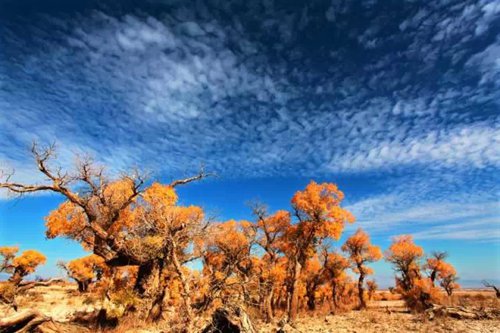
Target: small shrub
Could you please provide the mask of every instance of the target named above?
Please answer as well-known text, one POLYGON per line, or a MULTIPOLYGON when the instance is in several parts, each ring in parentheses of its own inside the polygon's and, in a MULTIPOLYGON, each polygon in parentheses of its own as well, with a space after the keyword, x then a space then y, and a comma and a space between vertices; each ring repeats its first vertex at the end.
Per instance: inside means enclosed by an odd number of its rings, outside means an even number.
POLYGON ((9 302, 13 301, 16 295, 16 288, 14 284, 9 282, 2 282, 4 283, 0 283, 0 300, 4 301, 9 302))
POLYGON ((410 290, 403 293, 403 298, 406 304, 411 311, 421 312, 431 307, 435 303, 439 303, 441 300, 441 294, 439 289, 432 285, 431 280, 424 278, 414 280, 414 285, 410 290))

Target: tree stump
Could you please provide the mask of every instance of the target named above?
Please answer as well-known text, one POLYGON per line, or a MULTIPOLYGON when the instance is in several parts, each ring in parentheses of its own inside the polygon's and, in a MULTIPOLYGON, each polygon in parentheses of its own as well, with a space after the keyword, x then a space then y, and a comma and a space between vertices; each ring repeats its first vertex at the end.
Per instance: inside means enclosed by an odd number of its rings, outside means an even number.
POLYGON ((240 307, 235 307, 233 308, 219 308, 213 313, 211 323, 205 327, 202 333, 257 333, 247 313, 240 307))

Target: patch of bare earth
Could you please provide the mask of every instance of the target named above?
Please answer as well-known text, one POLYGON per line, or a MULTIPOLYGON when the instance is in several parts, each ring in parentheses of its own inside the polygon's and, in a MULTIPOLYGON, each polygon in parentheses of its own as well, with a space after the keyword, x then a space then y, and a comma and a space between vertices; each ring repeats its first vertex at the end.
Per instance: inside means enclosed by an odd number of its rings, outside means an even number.
MULTIPOLYGON (((294 326, 298 330, 293 333, 304 332, 311 332, 353 333, 408 332, 461 332, 465 333, 474 332, 500 332, 500 320, 461 320, 450 318, 440 318, 429 321, 419 315, 415 315, 406 313, 393 313, 389 314, 375 310, 369 309, 365 311, 354 311, 343 314, 333 315, 318 317, 299 318, 294 326)), ((257 325, 260 332, 266 333, 271 332, 276 332, 276 325, 257 325)))
MULTIPOLYGON (((397 299, 387 299, 387 295, 381 292, 384 299, 370 302, 368 310, 360 311, 350 311, 333 315, 312 314, 302 313, 294 325, 295 329, 291 329, 287 333, 312 332, 358 333, 403 332, 461 332, 465 333, 476 332, 500 332, 500 319, 483 319, 479 320, 461 319, 456 319, 448 317, 437 317, 430 321, 426 315, 408 313, 402 301, 397 299)), ((82 295, 77 292, 75 285, 70 284, 45 287, 35 287, 26 294, 18 299, 19 311, 31 309, 37 310, 59 322, 67 322, 75 311, 91 311, 101 305, 89 295, 82 295)), ((491 308, 500 309, 500 303, 490 291, 466 290, 458 292, 451 298, 444 301, 449 304, 479 308, 491 308)), ((124 333, 140 332, 144 333, 171 332, 171 328, 162 322, 149 326, 134 318, 125 318, 118 327, 109 332, 124 333)), ((278 327, 278 321, 268 324, 256 319, 254 324, 258 332, 267 333, 276 332, 278 327)), ((8 316, 14 314, 14 310, 4 306, 0 306, 0 316, 8 316)), ((209 318, 201 318, 196 326, 203 327, 209 318)), ((67 332, 91 332, 82 327, 67 332)), ((173 312, 167 316, 174 317, 178 316, 173 312)))

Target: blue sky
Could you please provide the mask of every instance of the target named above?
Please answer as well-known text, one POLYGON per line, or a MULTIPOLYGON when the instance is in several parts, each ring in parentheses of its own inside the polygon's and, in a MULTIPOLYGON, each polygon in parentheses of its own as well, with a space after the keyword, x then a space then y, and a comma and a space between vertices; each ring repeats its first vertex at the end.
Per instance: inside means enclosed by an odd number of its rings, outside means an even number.
MULTIPOLYGON (((137 167, 164 181, 196 172, 201 164, 219 177, 180 190, 182 202, 200 204, 219 218, 250 218, 247 200, 258 199, 269 204, 272 209, 289 208, 289 198, 311 180, 337 182, 346 195, 346 205, 359 220, 345 231, 347 236, 360 226, 369 231, 375 242, 386 248, 394 234, 411 233, 426 250, 447 250, 465 284, 485 278, 500 277, 500 208, 499 204, 500 134, 500 5, 494 1, 214 1, 56 1, 0 0, 0 167, 16 171, 14 179, 26 182, 41 182, 27 151, 32 141, 57 142, 59 162, 69 168, 76 154, 88 153, 109 167, 110 174, 137 167)), ((43 250, 51 260, 40 272, 47 275, 56 273, 54 262, 82 255, 78 245, 66 240, 44 240, 43 218, 61 199, 50 195, 17 199, 0 192, 0 243, 43 250)), ((376 265, 379 281, 390 281, 391 270, 384 262, 376 265)))

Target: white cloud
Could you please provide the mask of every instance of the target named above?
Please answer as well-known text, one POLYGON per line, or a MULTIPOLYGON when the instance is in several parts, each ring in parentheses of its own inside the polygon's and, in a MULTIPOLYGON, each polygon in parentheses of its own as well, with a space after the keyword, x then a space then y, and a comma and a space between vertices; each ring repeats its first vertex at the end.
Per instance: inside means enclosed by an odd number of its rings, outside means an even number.
MULTIPOLYGON (((217 10, 227 10, 226 5, 216 9, 199 5, 192 10, 176 9, 159 16, 129 14, 120 17, 98 12, 72 20, 48 18, 33 32, 31 49, 27 50, 21 36, 5 27, 9 47, 18 53, 11 63, 0 62, 0 77, 3 83, 0 92, 0 138, 11 143, 0 147, 0 158, 13 164, 26 176, 31 170, 26 148, 33 139, 43 142, 57 141, 63 147, 75 147, 92 153, 116 170, 136 166, 166 174, 186 172, 197 168, 200 163, 224 176, 269 176, 299 174, 306 176, 399 171, 412 168, 460 172, 498 167, 498 117, 491 111, 498 93, 485 88, 495 70, 496 41, 485 46, 483 50, 466 48, 466 41, 455 42, 459 35, 474 39, 475 20, 480 15, 489 16, 495 10, 482 3, 469 8, 458 4, 445 12, 439 3, 431 1, 398 22, 382 22, 378 16, 359 31, 347 20, 353 9, 350 4, 333 1, 326 9, 330 22, 310 14, 319 9, 312 4, 292 14, 269 5, 252 4, 244 15, 236 14, 228 23, 217 10), (316 19, 329 30, 335 27, 345 39, 338 46, 326 37, 321 48, 304 47, 295 26, 299 23, 306 32, 318 25, 316 19), (378 55, 354 62, 356 51, 348 48, 350 38, 379 49, 378 55), (249 30, 247 16, 262 11, 262 25, 249 30), (462 67, 440 70, 435 56, 443 57, 462 67), (399 24, 401 30, 387 36, 385 24, 399 24), (471 80, 469 76, 481 75, 485 84, 471 80), (393 50, 394 44, 403 46, 393 50)), ((368 17, 376 6, 365 2, 368 17)))
POLYGON ((495 42, 497 43, 492 44, 482 51, 472 56, 468 61, 466 65, 470 67, 476 67, 481 74, 482 75, 480 83, 482 84, 493 83, 496 87, 500 87, 500 38, 495 42))
POLYGON ((436 239, 445 240, 443 239, 452 240, 472 240, 477 241, 500 240, 500 214, 500 207, 497 203, 497 216, 493 217, 471 219, 472 221, 442 225, 428 228, 426 230, 413 233, 414 239, 423 239, 427 240, 436 239))
MULTIPOLYGON (((419 193, 420 188, 415 188, 408 184, 401 184, 398 189, 391 191, 387 194, 383 194, 365 198, 345 207, 356 216, 357 221, 353 227, 361 227, 368 230, 374 234, 395 235, 409 233, 413 234, 415 238, 424 239, 447 239, 486 240, 500 237, 500 203, 495 194, 486 192, 458 192, 451 196, 444 193, 440 196, 429 197, 429 193, 419 193)), ((439 188, 440 184, 433 185, 439 188)))
POLYGON ((477 22, 475 31, 476 35, 480 35, 486 32, 493 21, 497 18, 500 13, 500 4, 495 1, 485 0, 481 0, 479 5, 481 9, 482 15, 477 22))
POLYGON ((403 141, 381 142, 348 153, 334 158, 330 166, 332 170, 354 170, 358 171, 378 169, 388 169, 399 166, 420 164, 431 168, 454 167, 464 166, 482 168, 489 166, 500 167, 500 129, 487 126, 473 127, 456 128, 447 133, 443 131, 435 131, 428 133, 421 137, 408 138, 403 141))

